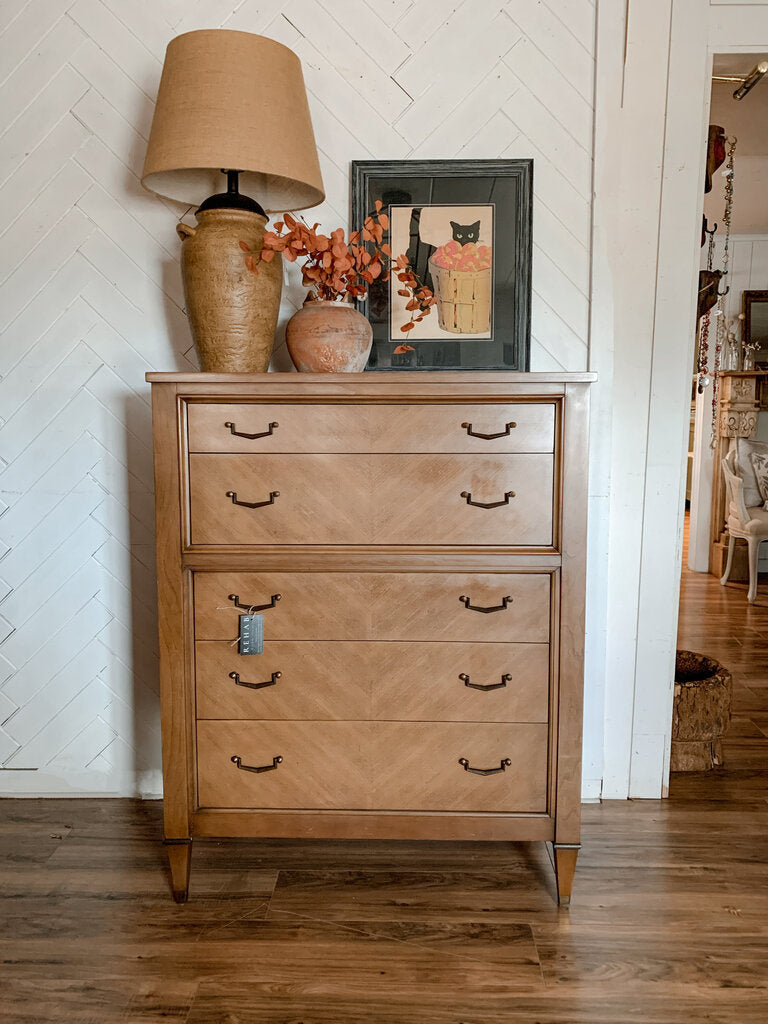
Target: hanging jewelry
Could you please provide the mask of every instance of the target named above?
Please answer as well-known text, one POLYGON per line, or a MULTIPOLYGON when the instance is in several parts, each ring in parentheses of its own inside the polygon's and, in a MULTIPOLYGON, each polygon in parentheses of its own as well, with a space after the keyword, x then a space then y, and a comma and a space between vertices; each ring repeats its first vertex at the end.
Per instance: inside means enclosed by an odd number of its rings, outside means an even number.
MULTIPOLYGON (((719 292, 716 313, 715 344, 712 373, 712 410, 710 447, 716 448, 718 443, 717 430, 717 422, 719 387, 719 379, 722 355, 727 335, 727 324, 725 312, 725 298, 729 290, 727 285, 723 291, 719 292)), ((729 271, 729 249, 734 192, 734 157, 737 139, 734 137, 728 140, 727 166, 723 174, 725 178, 725 207, 723 217, 725 228, 722 279, 726 279, 729 271)))
MULTIPOLYGON (((708 347, 710 328, 710 310, 706 311, 701 320, 699 331, 698 361, 697 365, 698 377, 697 391, 701 395, 710 382, 708 367, 708 347)), ((705 226, 704 230, 708 237, 707 260, 707 270, 712 272, 714 259, 714 237, 718 226, 716 223, 710 231, 705 226)))

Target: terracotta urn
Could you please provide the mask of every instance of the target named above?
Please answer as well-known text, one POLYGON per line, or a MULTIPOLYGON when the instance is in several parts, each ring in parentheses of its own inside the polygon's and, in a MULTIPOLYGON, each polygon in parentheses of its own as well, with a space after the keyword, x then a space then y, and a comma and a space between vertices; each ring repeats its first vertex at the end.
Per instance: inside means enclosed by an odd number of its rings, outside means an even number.
POLYGON ((250 273, 245 262, 246 253, 240 245, 241 240, 259 257, 267 218, 252 211, 229 208, 215 208, 197 212, 197 228, 180 222, 176 230, 182 241, 182 273, 187 315, 203 371, 225 373, 267 372, 271 357, 282 289, 282 261, 278 253, 271 262, 260 262, 257 274, 250 273))
POLYGON ((296 312, 286 325, 286 342, 289 353, 296 369, 301 372, 361 372, 365 369, 372 346, 373 334, 369 321, 348 302, 308 299, 301 309, 296 312))

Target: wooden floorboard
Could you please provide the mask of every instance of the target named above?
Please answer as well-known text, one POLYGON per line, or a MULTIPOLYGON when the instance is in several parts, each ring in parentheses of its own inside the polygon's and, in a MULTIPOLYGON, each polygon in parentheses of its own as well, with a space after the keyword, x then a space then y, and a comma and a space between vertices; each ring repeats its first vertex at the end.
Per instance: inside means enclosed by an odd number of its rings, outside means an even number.
POLYGON ((232 841, 195 843, 190 903, 178 907, 169 897, 159 803, 118 800, 0 800, 0 970, 3 1024, 160 1024, 535 1024, 765 1024, 768 1019, 768 581, 750 608, 743 585, 721 588, 715 578, 687 572, 683 576, 679 645, 720 658, 734 673, 734 717, 721 770, 673 777, 669 801, 612 802, 584 807, 584 839, 570 912, 555 907, 551 858, 542 844, 232 841))

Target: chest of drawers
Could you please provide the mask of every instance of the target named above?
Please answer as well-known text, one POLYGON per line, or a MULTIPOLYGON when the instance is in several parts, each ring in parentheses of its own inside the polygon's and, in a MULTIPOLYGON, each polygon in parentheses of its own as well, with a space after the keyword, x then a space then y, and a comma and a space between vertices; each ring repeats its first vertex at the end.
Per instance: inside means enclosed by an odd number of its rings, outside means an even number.
POLYGON ((232 375, 152 373, 157 529, 165 832, 175 899, 187 899, 192 837, 267 837, 540 840, 552 842, 559 899, 568 904, 579 844, 588 388, 589 374, 429 373, 338 375, 232 375), (263 615, 263 653, 238 653, 241 615, 263 615))

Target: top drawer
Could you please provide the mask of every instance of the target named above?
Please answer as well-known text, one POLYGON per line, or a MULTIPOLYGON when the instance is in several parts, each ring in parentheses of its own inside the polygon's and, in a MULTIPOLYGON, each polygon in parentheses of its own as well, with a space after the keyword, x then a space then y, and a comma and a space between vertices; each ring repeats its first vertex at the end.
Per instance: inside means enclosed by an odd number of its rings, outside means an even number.
POLYGON ((189 451, 194 452, 283 453, 549 453, 554 451, 555 425, 555 402, 538 402, 471 404, 358 404, 271 404, 251 403, 231 404, 190 402, 188 406, 189 451))

